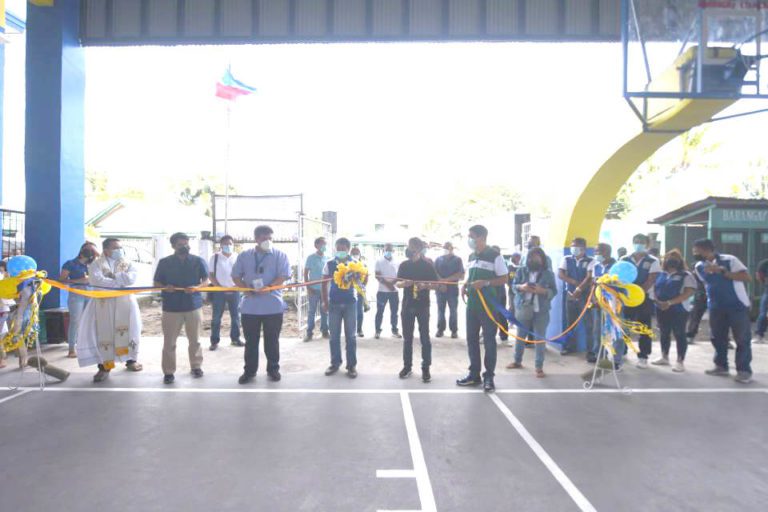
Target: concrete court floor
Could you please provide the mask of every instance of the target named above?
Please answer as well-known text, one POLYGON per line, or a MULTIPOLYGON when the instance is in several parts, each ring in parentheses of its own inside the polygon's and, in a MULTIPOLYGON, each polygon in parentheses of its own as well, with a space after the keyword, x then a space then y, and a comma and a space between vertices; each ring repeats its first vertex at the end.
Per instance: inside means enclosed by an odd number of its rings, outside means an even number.
MULTIPOLYGON (((179 341, 179 376, 174 386, 162 386, 158 368, 160 340, 145 340, 142 353, 148 370, 137 375, 120 370, 99 387, 90 382, 92 367, 74 373, 65 384, 53 384, 39 392, 36 371, 0 370, 0 458, 0 510, 37 512, 46 510, 175 511, 557 511, 561 510, 640 511, 759 511, 768 504, 768 456, 766 346, 755 346, 756 382, 748 387, 700 373, 712 353, 705 342, 692 346, 688 373, 679 376, 662 367, 643 371, 629 367, 621 374, 622 384, 635 390, 627 395, 606 385, 586 393, 577 375, 587 367, 581 358, 548 354, 548 379, 534 379, 530 370, 519 374, 500 368, 512 351, 501 347, 496 396, 457 388, 452 381, 467 365, 463 340, 439 340, 432 384, 424 385, 415 377, 403 382, 392 375, 399 369, 399 342, 389 339, 361 341, 361 376, 353 381, 340 374, 330 378, 322 376, 327 351, 326 340, 308 343, 284 340, 284 380, 279 383, 267 383, 262 374, 252 386, 237 386, 241 349, 227 346, 206 355, 206 377, 194 381, 186 372, 185 341, 179 341)), ((63 358, 64 347, 47 347, 46 356, 58 363, 73 365, 63 358)))

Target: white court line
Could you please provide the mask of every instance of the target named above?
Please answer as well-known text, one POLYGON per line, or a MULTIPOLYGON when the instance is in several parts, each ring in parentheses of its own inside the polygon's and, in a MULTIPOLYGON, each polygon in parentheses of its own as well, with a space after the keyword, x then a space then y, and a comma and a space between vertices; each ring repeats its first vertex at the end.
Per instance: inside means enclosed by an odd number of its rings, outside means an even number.
POLYGON ((579 508, 582 512, 596 512, 595 508, 573 483, 524 426, 499 397, 494 394, 489 394, 490 399, 492 400, 539 459, 556 479, 579 508))
POLYGON ((419 438, 414 415, 408 392, 401 391, 400 396, 403 409, 404 417, 409 444, 412 457, 418 492, 420 500, 422 512, 436 512, 436 504, 421 444, 419 438))
MULTIPOLYGON (((411 394, 484 394, 483 390, 477 389, 415 389, 411 390, 393 389, 334 389, 312 388, 207 388, 141 387, 130 388, 112 387, 64 387, 56 385, 46 387, 44 392, 97 392, 153 393, 252 394, 398 394, 406 393, 411 394)), ((768 389, 759 388, 633 388, 630 394, 695 394, 699 393, 768 394, 768 389)), ((622 394, 627 395, 627 391, 611 388, 586 390, 582 388, 558 388, 556 389, 497 389, 496 394, 622 394)), ((39 391, 39 387, 20 387, 20 391, 39 391)))
POLYGON ((0 399, 0 404, 12 400, 21 396, 33 390, 34 389, 40 389, 38 388, 33 388, 27 389, 25 388, 20 391, 9 396, 4 398, 0 399))
POLYGON ((391 478, 416 478, 416 474, 415 470, 376 470, 376 477, 384 479, 391 478))

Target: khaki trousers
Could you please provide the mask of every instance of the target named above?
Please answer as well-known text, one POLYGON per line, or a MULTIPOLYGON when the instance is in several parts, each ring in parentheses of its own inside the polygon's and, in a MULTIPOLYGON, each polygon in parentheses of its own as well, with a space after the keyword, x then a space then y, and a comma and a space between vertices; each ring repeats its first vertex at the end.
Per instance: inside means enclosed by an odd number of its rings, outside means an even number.
POLYGON ((186 312, 162 312, 162 328, 164 336, 164 342, 162 354, 162 370, 164 375, 173 375, 176 370, 176 343, 183 327, 189 342, 188 352, 191 369, 197 369, 201 367, 203 360, 202 349, 198 339, 202 323, 202 308, 186 312))

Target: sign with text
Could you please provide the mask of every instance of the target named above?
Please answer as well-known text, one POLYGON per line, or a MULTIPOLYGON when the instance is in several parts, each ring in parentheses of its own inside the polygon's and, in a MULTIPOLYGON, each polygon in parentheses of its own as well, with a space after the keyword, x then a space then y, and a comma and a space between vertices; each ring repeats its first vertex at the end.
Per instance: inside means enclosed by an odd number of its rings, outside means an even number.
POLYGON ((768 229, 768 209, 715 209, 712 214, 712 219, 711 223, 713 228, 727 228, 768 229))

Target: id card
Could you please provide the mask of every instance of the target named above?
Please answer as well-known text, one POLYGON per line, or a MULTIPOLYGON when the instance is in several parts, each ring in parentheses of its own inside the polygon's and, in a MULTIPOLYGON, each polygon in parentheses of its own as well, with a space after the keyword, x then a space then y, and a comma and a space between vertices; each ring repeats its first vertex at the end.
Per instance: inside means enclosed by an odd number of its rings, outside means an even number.
POLYGON ((257 278, 252 281, 252 288, 255 290, 259 290, 263 288, 264 286, 263 279, 261 278, 257 278))

